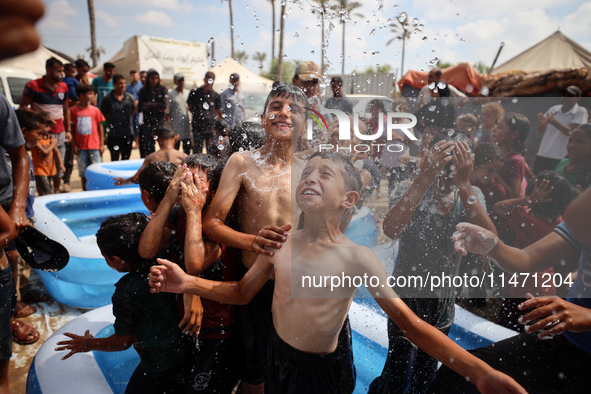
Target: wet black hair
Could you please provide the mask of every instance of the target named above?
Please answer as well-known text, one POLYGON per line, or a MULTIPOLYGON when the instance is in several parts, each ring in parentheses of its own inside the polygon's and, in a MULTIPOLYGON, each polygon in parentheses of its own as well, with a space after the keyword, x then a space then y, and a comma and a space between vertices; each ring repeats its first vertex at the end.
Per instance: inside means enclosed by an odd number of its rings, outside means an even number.
POLYGON ((32 131, 39 128, 47 123, 47 118, 42 114, 21 108, 15 110, 15 111, 20 127, 25 129, 27 131, 32 131))
POLYGON ((257 149, 265 144, 267 135, 262 125, 254 122, 245 122, 240 125, 235 126, 229 133, 230 151, 232 154, 241 150, 246 151, 257 149))
POLYGON ((46 60, 45 67, 47 69, 52 69, 56 63, 57 64, 60 66, 63 66, 63 63, 58 59, 54 57, 50 57, 50 58, 46 60))
POLYGON ((227 124, 223 119, 217 118, 213 126, 214 129, 218 136, 223 136, 227 135, 226 130, 228 126, 227 124))
MULTIPOLYGON (((462 142, 466 143, 471 151, 474 151, 474 144, 470 136, 466 133, 462 131, 458 131, 454 129, 445 129, 434 136, 429 145, 430 150, 437 142, 442 141, 458 142, 462 142)), ((453 159, 447 163, 444 169, 447 174, 450 174, 452 171, 453 159)))
POLYGON ((119 80, 124 79, 126 78, 123 75, 119 74, 115 74, 113 77, 113 82, 114 84, 118 82, 119 80))
POLYGON ((143 259, 140 255, 138 249, 140 237, 148 222, 148 220, 144 214, 136 212, 110 217, 102 223, 96 234, 97 244, 103 254, 111 258, 115 256, 120 258, 137 269, 147 268, 153 264, 154 260, 143 259))
POLYGON ((316 152, 311 156, 309 160, 311 160, 316 157, 329 160, 338 165, 340 169, 345 182, 345 191, 355 191, 361 193, 362 181, 358 171, 348 159, 336 153, 330 152, 316 152))
POLYGON ((488 163, 496 161, 505 162, 506 157, 501 148, 496 144, 488 142, 479 144, 474 150, 475 157, 474 160, 474 166, 478 167, 488 163))
POLYGON ((177 168, 173 163, 162 161, 154 162, 147 165, 139 174, 139 186, 142 191, 146 190, 155 202, 160 203, 164 197, 167 189, 172 179, 177 168))
POLYGON ((562 176, 555 172, 550 170, 544 170, 539 173, 528 185, 526 192, 528 196, 532 193, 534 186, 536 180, 539 184, 544 180, 549 181, 549 185, 554 188, 547 198, 553 200, 545 203, 531 204, 530 208, 533 212, 555 216, 561 215, 566 209, 570 202, 575 198, 576 194, 569 182, 562 176))
POLYGON ((281 84, 273 88, 267 97, 264 106, 263 114, 266 114, 267 107, 271 99, 275 97, 289 97, 293 100, 298 101, 303 101, 307 107, 308 101, 307 97, 302 90, 298 87, 292 84, 281 84))
POLYGON ((525 155, 526 151, 525 146, 525 142, 530 130, 530 121, 525 115, 511 112, 504 115, 507 122, 509 128, 512 133, 518 133, 518 137, 514 140, 511 146, 512 152, 519 153, 525 155))
POLYGON ((79 96, 83 94, 85 94, 89 92, 94 91, 94 87, 92 85, 88 85, 84 84, 81 83, 81 84, 76 85, 75 90, 77 95, 79 96))
POLYGON ((164 140, 169 140, 174 138, 177 134, 173 128, 173 127, 170 122, 166 121, 161 121, 158 125, 154 133, 156 135, 157 139, 164 140))
POLYGON ((198 167, 202 169, 206 172, 207 178, 210 184, 210 190, 214 192, 216 191, 218 186, 221 175, 223 165, 217 158, 209 154, 197 153, 198 154, 189 155, 183 160, 182 164, 186 164, 188 168, 196 168, 198 167))
POLYGON ((90 68, 90 65, 83 59, 77 59, 74 63, 76 67, 86 67, 90 68))

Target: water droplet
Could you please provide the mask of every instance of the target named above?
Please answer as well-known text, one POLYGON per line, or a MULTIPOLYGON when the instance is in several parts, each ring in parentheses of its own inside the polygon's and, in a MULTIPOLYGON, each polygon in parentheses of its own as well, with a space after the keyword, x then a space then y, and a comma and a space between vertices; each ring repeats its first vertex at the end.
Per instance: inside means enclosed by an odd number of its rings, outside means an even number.
POLYGON ((483 87, 481 90, 481 94, 484 96, 488 96, 489 94, 489 89, 487 87, 483 87))
POLYGON ((421 39, 424 41, 428 39, 428 38, 429 37, 425 36, 421 39))
POLYGON ((471 195, 473 196, 469 196, 467 200, 468 204, 472 205, 476 203, 478 201, 476 197, 476 196, 471 195))
POLYGON ((213 78, 209 78, 207 82, 209 83, 207 84, 213 84, 214 83, 214 79, 213 78))
POLYGON ((398 15, 398 19, 400 23, 403 23, 407 18, 407 14, 406 12, 402 12, 398 15))
POLYGON ((435 105, 432 105, 431 107, 430 105, 428 109, 430 109, 428 110, 432 112, 435 111, 436 107, 435 105))
POLYGON ((370 33, 369 32, 369 36, 375 36, 375 29, 372 29, 370 33))
POLYGON ((447 134, 449 136, 451 136, 456 132, 452 129, 448 129, 447 134))
POLYGON ((270 116, 269 114, 269 119, 272 120, 276 117, 274 116, 276 115, 272 114, 270 116))
POLYGON ((116 151, 118 151, 120 149, 118 145, 116 145, 112 148, 116 151))
POLYGON ((294 38, 298 38, 299 37, 299 33, 297 32, 294 33, 294 38))
POLYGON ((218 145, 217 147, 219 150, 223 150, 224 149, 224 145, 220 145, 222 144, 218 145))
POLYGON ((209 108, 209 104, 205 102, 204 104, 203 102, 203 108, 206 110, 210 109, 209 108))
POLYGON ((412 23, 413 27, 417 28, 416 27, 419 25, 419 21, 418 18, 413 18, 412 23))
POLYGON ((512 103, 517 103, 519 101, 518 98, 513 98, 512 101, 512 103))
POLYGON ((227 102, 226 105, 227 108, 231 108, 232 106, 233 105, 229 102, 227 102))

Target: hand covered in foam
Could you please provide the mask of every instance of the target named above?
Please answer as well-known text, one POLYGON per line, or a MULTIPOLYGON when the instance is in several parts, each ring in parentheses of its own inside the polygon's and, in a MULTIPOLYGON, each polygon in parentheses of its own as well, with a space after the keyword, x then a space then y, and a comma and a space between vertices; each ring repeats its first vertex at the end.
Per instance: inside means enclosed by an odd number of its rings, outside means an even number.
POLYGON ((454 252, 458 252, 463 255, 470 253, 485 255, 491 251, 497 243, 498 239, 495 234, 479 226, 472 224, 463 222, 456 225, 456 232, 452 235, 452 240, 454 243, 454 252))

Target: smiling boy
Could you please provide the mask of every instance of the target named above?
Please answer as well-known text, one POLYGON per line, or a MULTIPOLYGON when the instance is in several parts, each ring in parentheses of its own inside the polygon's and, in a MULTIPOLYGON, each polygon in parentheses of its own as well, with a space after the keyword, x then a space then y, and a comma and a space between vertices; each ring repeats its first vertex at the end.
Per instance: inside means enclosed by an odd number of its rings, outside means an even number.
POLYGON ((265 393, 339 393, 341 375, 337 347, 339 333, 348 312, 356 287, 343 287, 338 289, 304 288, 302 280, 305 276, 368 276, 378 278, 378 284, 371 280, 368 289, 383 309, 407 334, 409 339, 474 383, 483 392, 524 392, 512 379, 492 369, 485 363, 470 355, 438 330, 419 319, 387 285, 386 274, 377 256, 369 249, 353 243, 338 228, 344 212, 358 203, 361 184, 358 172, 346 159, 331 153, 315 153, 303 171, 296 190, 297 203, 306 214, 303 229, 287 235, 284 246, 272 256, 260 255, 253 266, 240 282, 212 282, 186 275, 174 265, 164 260, 158 260, 163 265, 152 267, 149 277, 153 292, 189 292, 223 302, 242 303, 249 302, 273 271, 276 282, 273 297, 273 327, 268 352, 269 365, 265 381, 265 393))

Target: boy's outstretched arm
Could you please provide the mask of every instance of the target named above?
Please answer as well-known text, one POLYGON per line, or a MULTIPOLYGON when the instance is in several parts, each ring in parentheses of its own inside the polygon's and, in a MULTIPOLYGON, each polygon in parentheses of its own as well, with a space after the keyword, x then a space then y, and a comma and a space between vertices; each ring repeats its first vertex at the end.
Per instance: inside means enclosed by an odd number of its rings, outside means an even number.
POLYGON ((440 141, 432 147, 428 156, 423 159, 419 173, 409 188, 404 195, 387 214, 383 223, 383 229, 385 234, 390 238, 394 239, 399 238, 411 219, 418 205, 429 186, 448 162, 452 160, 451 152, 455 145, 448 141, 440 141))
POLYGON ((232 229, 225 224, 225 221, 239 192, 242 185, 244 174, 248 171, 246 160, 241 154, 235 154, 231 156, 223 170, 218 188, 209 208, 207 209, 203 222, 203 231, 209 239, 218 243, 239 249, 253 252, 259 254, 265 254, 270 256, 271 252, 265 249, 257 243, 257 238, 255 235, 242 233, 232 229))
POLYGON ((92 351, 122 351, 128 349, 133 343, 135 339, 135 335, 126 335, 114 334, 106 338, 96 338, 90 334, 90 330, 86 330, 85 334, 81 336, 71 333, 64 333, 64 335, 72 339, 58 342, 55 351, 69 350, 69 353, 62 357, 62 361, 77 353, 92 351))
POLYGON ((523 249, 514 248, 506 245, 493 233, 481 227, 468 223, 460 223, 456 226, 457 230, 452 237, 454 244, 454 250, 464 255, 468 252, 488 256, 495 260, 501 268, 509 272, 535 272, 545 268, 554 267, 557 271, 571 272, 577 268, 580 251, 574 248, 557 233, 552 232, 536 242, 523 249), (563 261, 565 264, 556 264, 563 261))
POLYGON ((440 331, 417 316, 396 294, 387 284, 387 276, 376 254, 364 252, 361 260, 355 259, 355 261, 363 261, 361 265, 366 275, 379 277, 379 283, 377 287, 368 286, 368 288, 380 306, 397 325, 401 328, 408 339, 424 351, 475 384, 481 393, 526 393, 524 389, 510 377, 494 369, 484 362, 462 348, 440 331))
POLYGON ((148 223, 141 235, 138 248, 139 253, 142 258, 148 259, 156 257, 158 253, 162 248, 170 239, 171 233, 166 227, 166 222, 170 213, 170 211, 177 201, 180 189, 180 184, 185 174, 186 165, 180 165, 177 169, 168 187, 165 195, 153 217, 148 223))
POLYGON ((177 265, 164 259, 157 259, 161 266, 152 266, 150 270, 149 279, 150 291, 153 293, 163 292, 184 293, 189 293, 213 300, 221 303, 243 305, 248 304, 263 286, 269 278, 273 266, 271 260, 267 257, 260 254, 254 264, 240 281, 226 282, 211 281, 198 277, 188 275, 177 265))

